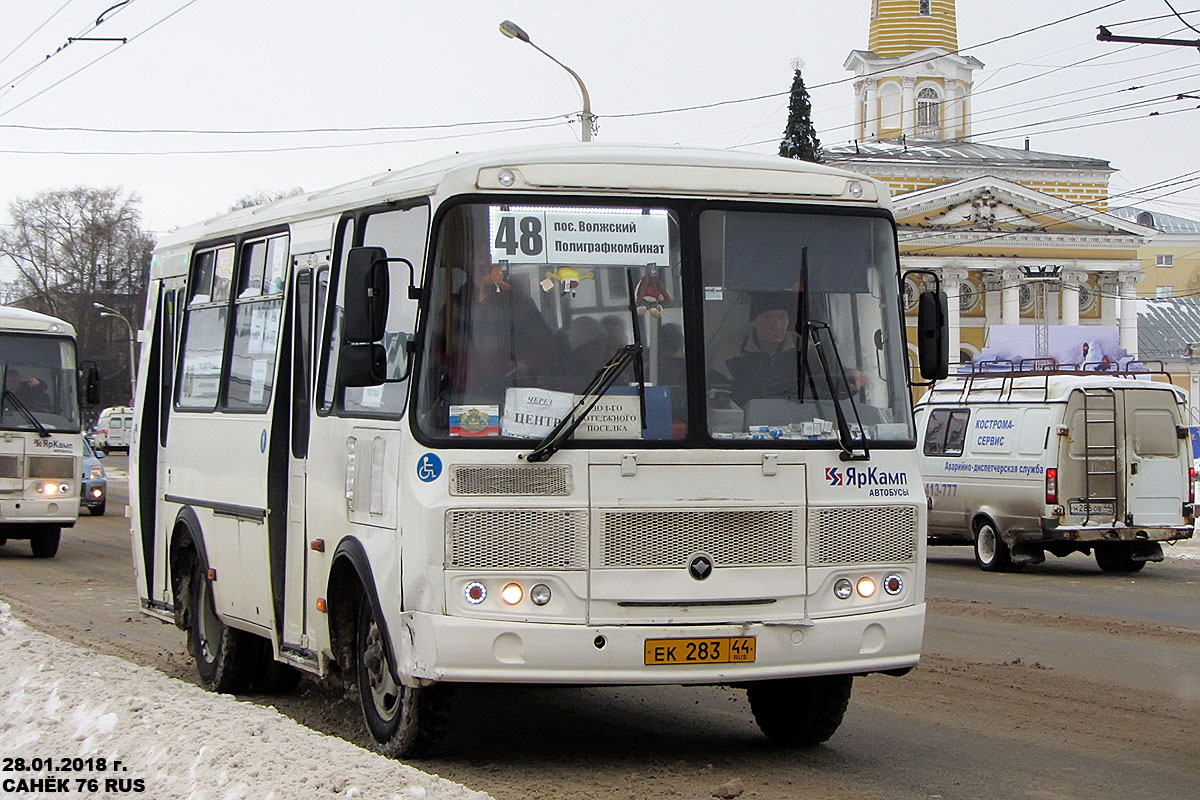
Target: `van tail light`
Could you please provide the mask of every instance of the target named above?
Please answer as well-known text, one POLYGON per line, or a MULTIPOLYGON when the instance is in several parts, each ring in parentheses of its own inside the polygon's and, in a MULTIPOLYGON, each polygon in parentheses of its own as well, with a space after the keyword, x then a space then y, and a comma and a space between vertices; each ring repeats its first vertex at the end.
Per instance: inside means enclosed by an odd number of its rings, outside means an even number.
POLYGON ((1188 504, 1195 504, 1195 492, 1196 470, 1195 466, 1190 466, 1189 469, 1188 494, 1188 504))
POLYGON ((1045 474, 1045 500, 1046 504, 1052 505, 1058 503, 1058 493, 1057 468, 1047 468, 1045 474))

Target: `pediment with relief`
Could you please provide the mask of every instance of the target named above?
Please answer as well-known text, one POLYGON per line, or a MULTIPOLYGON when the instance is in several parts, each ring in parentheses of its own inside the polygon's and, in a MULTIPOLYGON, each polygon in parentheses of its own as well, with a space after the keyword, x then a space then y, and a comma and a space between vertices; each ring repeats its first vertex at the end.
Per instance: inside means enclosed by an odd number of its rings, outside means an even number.
POLYGON ((995 231, 1044 230, 1062 233, 1145 235, 1152 231, 1092 207, 1078 204, 993 176, 984 176, 940 185, 894 197, 894 213, 899 226, 909 228, 995 231))

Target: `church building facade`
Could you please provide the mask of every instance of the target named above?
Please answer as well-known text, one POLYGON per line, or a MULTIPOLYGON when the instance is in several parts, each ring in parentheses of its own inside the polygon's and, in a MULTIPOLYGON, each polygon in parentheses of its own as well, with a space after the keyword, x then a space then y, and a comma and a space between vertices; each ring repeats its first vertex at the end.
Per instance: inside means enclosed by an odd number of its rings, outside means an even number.
MULTIPOLYGON (((864 173, 885 182, 893 192, 902 267, 937 273, 950 300, 951 358, 962 363, 973 361, 999 340, 1028 343, 1019 355, 1030 358, 1051 355, 1069 363, 1074 356, 1050 350, 1056 330, 1118 342, 1126 358, 1138 356, 1136 286, 1141 275, 1138 249, 1154 235, 1154 230, 1107 212, 1109 176, 1115 171, 1106 160, 1036 151, 990 144, 973 120, 973 73, 984 66, 978 59, 958 54, 955 0, 872 0, 867 50, 852 51, 844 64, 855 76, 856 117, 853 142, 824 149, 826 163, 864 173), (1096 331, 1079 333, 1079 326, 1096 326, 1096 331)), ((905 285, 910 315, 925 279, 914 275, 905 285)))

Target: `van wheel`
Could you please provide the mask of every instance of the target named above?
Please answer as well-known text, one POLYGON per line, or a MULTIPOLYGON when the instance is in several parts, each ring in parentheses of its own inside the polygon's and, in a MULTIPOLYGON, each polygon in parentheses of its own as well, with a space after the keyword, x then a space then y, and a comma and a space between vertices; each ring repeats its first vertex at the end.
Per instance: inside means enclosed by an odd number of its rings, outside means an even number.
POLYGON ((37 530, 32 535, 30 544, 34 558, 50 558, 55 556, 59 547, 61 535, 61 528, 57 526, 37 526, 37 530))
POLYGON ((449 688, 444 686, 410 687, 396 683, 393 677, 382 628, 378 624, 368 597, 364 597, 359 609, 356 636, 357 683, 366 724, 379 752, 391 758, 427 755, 439 746, 446 730, 449 708, 449 688))
POLYGON ((1134 561, 1131 556, 1131 548, 1126 544, 1098 544, 1094 549, 1095 558, 1100 569, 1107 573, 1131 573, 1140 571, 1145 565, 1146 561, 1134 561))
POLYGON ((1019 567, 1012 562, 1010 549, 999 535, 994 522, 985 518, 977 522, 975 526, 974 543, 974 552, 977 565, 981 570, 991 572, 1013 571, 1019 567))
POLYGON ((0 546, 4 546, 7 542, 7 538, 0 537, 0 546))
POLYGON ((851 695, 853 675, 831 675, 814 677, 759 681, 747 685, 747 694, 756 723, 771 742, 789 748, 813 746, 826 741, 834 734, 842 722, 851 695))
POLYGON ((197 561, 193 566, 190 584, 189 650, 195 659, 201 684, 210 691, 229 693, 244 693, 249 690, 252 677, 252 667, 257 647, 256 637, 243 631, 226 626, 216 612, 210 583, 197 561))
POLYGON ((106 500, 99 505, 88 508, 90 514, 93 516, 104 516, 106 512, 106 500))

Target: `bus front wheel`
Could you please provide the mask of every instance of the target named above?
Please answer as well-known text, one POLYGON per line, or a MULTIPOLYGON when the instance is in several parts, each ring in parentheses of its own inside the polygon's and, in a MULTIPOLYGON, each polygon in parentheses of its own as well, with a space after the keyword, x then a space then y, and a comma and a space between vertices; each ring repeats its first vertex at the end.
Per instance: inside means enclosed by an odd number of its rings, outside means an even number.
POLYGON ((34 558, 50 558, 55 556, 59 547, 61 535, 61 527, 51 525, 49 526, 39 526, 38 530, 31 535, 31 548, 34 558))
POLYGON ((747 685, 748 699, 756 722, 768 739, 776 744, 791 748, 813 746, 826 741, 835 733, 842 721, 851 696, 853 675, 830 675, 813 677, 761 681, 747 685))
POLYGON ((364 597, 359 608, 356 636, 357 682, 366 725, 380 753, 395 758, 429 754, 438 747, 445 732, 448 709, 448 689, 442 686, 422 687, 408 687, 395 681, 383 633, 368 598, 364 597))
POLYGON ((198 562, 194 562, 190 583, 189 650, 195 659, 201 683, 207 690, 226 693, 246 693, 249 689, 252 676, 252 664, 257 644, 253 635, 225 625, 216 613, 211 584, 198 562))

